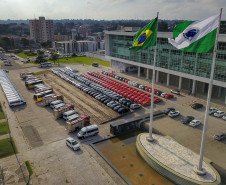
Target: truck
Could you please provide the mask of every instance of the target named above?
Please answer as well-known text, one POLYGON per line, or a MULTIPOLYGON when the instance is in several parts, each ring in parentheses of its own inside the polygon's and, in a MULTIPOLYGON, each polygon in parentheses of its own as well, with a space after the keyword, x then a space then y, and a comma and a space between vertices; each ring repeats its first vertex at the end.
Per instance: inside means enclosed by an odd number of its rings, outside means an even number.
POLYGON ((74 121, 72 122, 66 122, 65 127, 68 132, 73 132, 82 128, 89 125, 90 123, 90 116, 86 115, 80 115, 80 117, 74 121))
POLYGON ((23 72, 21 73, 20 74, 20 78, 23 79, 26 77, 24 76, 30 75, 34 75, 34 72, 23 72))
POLYGON ((53 114, 56 119, 59 118, 61 118, 62 117, 64 112, 71 110, 75 109, 74 108, 74 105, 72 104, 66 104, 65 106, 57 110, 54 110, 53 114))
POLYGON ((53 88, 49 87, 45 87, 47 88, 39 89, 35 90, 35 93, 38 93, 49 90, 53 91, 53 88))
POLYGON ((40 103, 44 106, 48 106, 52 101, 59 100, 63 100, 63 95, 59 95, 53 94, 52 95, 48 95, 44 97, 43 98, 42 102, 40 103))

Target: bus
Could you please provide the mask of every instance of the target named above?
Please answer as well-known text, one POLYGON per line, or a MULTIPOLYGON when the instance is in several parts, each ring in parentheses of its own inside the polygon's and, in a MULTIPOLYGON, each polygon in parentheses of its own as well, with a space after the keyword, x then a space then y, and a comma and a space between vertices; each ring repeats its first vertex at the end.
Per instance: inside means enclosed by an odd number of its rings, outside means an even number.
POLYGON ((33 97, 34 101, 38 102, 42 101, 43 97, 47 95, 49 95, 53 93, 53 90, 46 90, 48 91, 44 91, 36 94, 35 93, 33 97))
POLYGON ((52 65, 52 63, 50 62, 43 62, 45 63, 41 63, 40 65, 41 69, 43 67, 51 67, 52 65))
POLYGON ((38 80, 33 80, 25 82, 25 86, 29 89, 33 89, 34 87, 34 85, 40 84, 44 84, 44 82, 40 79, 38 80))

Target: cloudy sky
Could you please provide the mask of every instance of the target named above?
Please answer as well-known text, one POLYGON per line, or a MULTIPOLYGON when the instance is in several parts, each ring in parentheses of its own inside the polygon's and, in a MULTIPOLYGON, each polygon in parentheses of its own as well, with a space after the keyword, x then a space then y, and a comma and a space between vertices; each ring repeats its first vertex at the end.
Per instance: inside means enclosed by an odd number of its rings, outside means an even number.
POLYGON ((104 20, 127 19, 153 19, 156 15, 157 10, 160 13, 159 16, 160 19, 177 19, 196 20, 204 18, 218 13, 220 8, 225 8, 223 10, 222 19, 226 21, 226 0, 0 0, 0 5, 1 9, 0 14, 0 19, 31 19, 40 16, 44 16, 49 19, 91 19, 104 20))

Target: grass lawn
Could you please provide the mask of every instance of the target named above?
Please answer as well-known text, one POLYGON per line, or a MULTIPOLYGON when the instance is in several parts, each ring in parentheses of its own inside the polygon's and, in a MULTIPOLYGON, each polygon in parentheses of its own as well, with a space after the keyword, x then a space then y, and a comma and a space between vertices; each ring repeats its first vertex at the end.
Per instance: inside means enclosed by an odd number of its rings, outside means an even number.
POLYGON ((11 139, 8 138, 0 140, 0 158, 3 158, 14 154, 14 151, 15 149, 16 154, 17 152, 17 150, 14 143, 13 138, 12 140, 13 146, 12 148, 11 142, 10 144, 10 140, 11 139), (14 150, 13 151, 13 148, 14 146, 14 150))
MULTIPOLYGON (((88 57, 71 57, 67 58, 63 58, 59 59, 59 63, 76 63, 81 64, 92 65, 93 61, 99 63, 99 65, 110 67, 110 62, 105 61, 97 59, 95 59, 88 57)), ((53 61, 49 61, 52 62, 53 64, 53 61)), ((58 63, 58 61, 55 62, 58 63)))
POLYGON ((7 122, 1 122, 0 125, 0 135, 3 135, 9 133, 7 122))
POLYGON ((33 173, 33 170, 32 169, 29 161, 25 161, 25 164, 28 170, 30 177, 33 173))
POLYGON ((0 107, 0 120, 5 118, 4 112, 3 111, 1 107, 1 104, 0 107))
POLYGON ((26 57, 32 58, 33 57, 37 57, 37 54, 32 54, 32 53, 28 51, 24 51, 20 53, 15 54, 22 58, 28 58, 26 57))
POLYGON ((34 75, 38 75, 50 72, 52 70, 44 70, 34 73, 34 75))

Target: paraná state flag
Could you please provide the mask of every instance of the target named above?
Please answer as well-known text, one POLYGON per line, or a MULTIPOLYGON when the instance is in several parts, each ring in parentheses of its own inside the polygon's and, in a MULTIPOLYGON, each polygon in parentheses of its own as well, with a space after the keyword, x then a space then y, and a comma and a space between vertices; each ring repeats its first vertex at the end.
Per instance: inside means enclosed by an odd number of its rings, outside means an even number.
POLYGON ((168 40, 170 44, 171 44, 178 49, 187 52, 207 53, 213 51, 217 32, 217 29, 219 24, 220 14, 217 14, 206 19, 198 21, 192 22, 193 21, 188 22, 184 22, 176 25, 173 32, 173 39, 169 38, 168 40))
POLYGON ((136 51, 143 48, 148 48, 150 46, 155 46, 156 42, 157 28, 157 23, 158 19, 157 17, 147 25, 145 26, 135 33, 133 41, 133 45, 128 49, 136 51))

